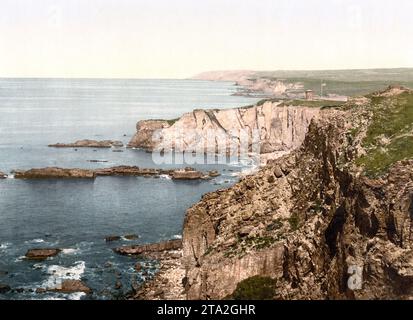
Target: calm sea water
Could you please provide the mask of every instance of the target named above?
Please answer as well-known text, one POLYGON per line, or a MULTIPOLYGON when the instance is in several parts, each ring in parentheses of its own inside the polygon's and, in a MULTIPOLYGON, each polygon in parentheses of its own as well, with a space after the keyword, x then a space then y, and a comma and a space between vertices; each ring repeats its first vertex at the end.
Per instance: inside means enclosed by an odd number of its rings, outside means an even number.
MULTIPOLYGON (((137 259, 114 254, 112 248, 120 245, 155 242, 162 240, 180 237, 185 210, 200 199, 204 193, 228 186, 236 181, 238 172, 248 164, 237 163, 226 166, 221 165, 197 166, 201 170, 219 169, 223 175, 210 181, 178 181, 137 177, 101 177, 94 181, 72 180, 53 180, 29 181, 10 179, 0 180, 0 284, 8 284, 14 289, 6 294, 0 294, 0 299, 113 299, 130 290, 132 278, 139 282, 156 272, 157 261, 141 260, 145 268, 140 272, 133 270, 137 259), (93 291, 93 295, 49 293, 35 293, 36 288, 49 287, 61 279, 82 279, 93 291), (29 248, 57 247, 65 249, 58 256, 41 262, 24 260, 24 254, 29 248), (107 244, 104 240, 107 235, 138 234, 140 239, 132 241, 123 240, 107 244), (122 289, 114 289, 117 281, 122 283, 122 289)), ((68 142, 86 138, 100 140, 106 139, 121 140, 127 143, 135 131, 136 122, 143 119, 174 118, 195 108, 226 108, 251 104, 255 99, 232 96, 236 89, 232 83, 189 80, 122 80, 0 79, 0 170, 8 173, 13 170, 49 166, 90 168, 120 165, 136 165, 144 167, 155 167, 150 154, 140 150, 124 149, 122 153, 116 153, 109 149, 60 149, 48 148, 47 143, 68 142), (91 163, 86 160, 104 160, 108 163, 91 163)))

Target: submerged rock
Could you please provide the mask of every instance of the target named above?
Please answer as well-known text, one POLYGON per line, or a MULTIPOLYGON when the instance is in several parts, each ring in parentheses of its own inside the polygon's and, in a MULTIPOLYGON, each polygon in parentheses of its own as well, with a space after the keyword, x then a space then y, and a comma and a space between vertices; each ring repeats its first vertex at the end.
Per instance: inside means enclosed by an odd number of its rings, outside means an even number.
POLYGON ((83 140, 79 140, 73 143, 60 143, 47 145, 50 147, 61 148, 80 148, 84 147, 95 148, 106 148, 117 147, 121 147, 123 146, 123 142, 119 141, 105 140, 101 141, 85 139, 83 140))
POLYGON ((125 235, 124 238, 128 240, 135 240, 139 238, 139 236, 135 234, 127 234, 129 235, 125 235))
POLYGON ((61 251, 61 249, 53 248, 49 248, 45 249, 29 249, 25 255, 26 258, 32 260, 42 260, 58 255, 61 251))
POLYGON ((0 284, 0 293, 6 293, 10 291, 11 289, 12 288, 8 285, 4 284, 0 284))

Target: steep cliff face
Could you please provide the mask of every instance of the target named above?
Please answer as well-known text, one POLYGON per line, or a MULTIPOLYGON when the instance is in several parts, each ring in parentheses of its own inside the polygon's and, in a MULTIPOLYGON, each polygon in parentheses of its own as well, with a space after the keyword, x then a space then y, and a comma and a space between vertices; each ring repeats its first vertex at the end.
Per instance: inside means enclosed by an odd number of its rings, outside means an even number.
POLYGON ((412 92, 402 89, 397 92, 391 89, 350 103, 340 110, 325 111, 312 121, 310 128, 301 147, 287 155, 271 162, 254 176, 248 176, 231 188, 207 194, 200 202, 188 210, 184 224, 183 243, 187 298, 192 299, 219 299, 230 295, 240 281, 255 275, 269 276, 277 280, 276 299, 354 299, 413 298, 413 240, 412 236, 413 200, 413 123, 409 117, 413 114, 412 92), (366 176, 370 169, 378 169, 370 162, 376 159, 376 152, 382 152, 379 161, 391 160, 385 170, 366 176), (388 130, 374 136, 376 128, 393 127, 397 132, 388 130), (401 142, 408 148, 394 149, 401 142), (382 116, 386 117, 386 122, 381 124, 382 116), (395 157, 390 152, 395 152, 401 157, 395 157))
POLYGON ((301 145, 312 119, 319 116, 320 108, 310 107, 287 106, 272 102, 266 102, 259 106, 221 110, 196 110, 184 115, 172 124, 162 120, 140 121, 137 126, 137 132, 130 142, 128 147, 138 147, 153 150, 161 146, 170 146, 178 151, 202 150, 207 142, 213 142, 212 147, 210 143, 208 152, 214 152, 219 149, 218 144, 222 141, 240 143, 241 134, 247 133, 249 141, 255 141, 255 134, 259 134, 260 153, 269 153, 293 150, 301 145), (211 133, 215 135, 215 140, 211 140, 211 133), (153 138, 156 131, 158 136, 153 138))

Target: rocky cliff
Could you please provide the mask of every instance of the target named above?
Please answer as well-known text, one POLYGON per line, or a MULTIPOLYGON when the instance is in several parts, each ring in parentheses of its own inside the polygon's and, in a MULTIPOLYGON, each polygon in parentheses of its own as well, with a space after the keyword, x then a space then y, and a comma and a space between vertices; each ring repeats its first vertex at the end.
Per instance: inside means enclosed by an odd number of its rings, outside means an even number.
MULTIPOLYGON (((356 299, 413 298, 413 240, 412 236, 413 198, 413 92, 399 87, 392 87, 387 90, 351 101, 338 110, 326 110, 313 119, 301 147, 281 158, 270 162, 255 175, 246 177, 229 189, 206 194, 199 203, 189 209, 185 219, 183 235, 183 260, 186 270, 185 285, 188 299, 219 299, 230 296, 241 281, 256 275, 271 277, 276 280, 275 299, 356 299)), ((281 114, 301 112, 295 109, 281 108, 281 114)), ((267 106, 273 114, 278 109, 267 106)))
POLYGON ((311 120, 320 115, 320 108, 312 107, 292 106, 278 102, 267 101, 259 105, 241 108, 218 110, 195 110, 184 115, 175 121, 156 120, 140 121, 137 125, 137 132, 128 144, 129 147, 135 147, 153 150, 162 146, 170 146, 177 151, 200 150, 211 140, 210 132, 217 136, 212 137, 212 144, 206 152, 215 152, 218 148, 220 141, 234 142, 239 147, 241 134, 247 133, 249 142, 257 140, 254 134, 258 133, 260 146, 258 152, 268 154, 293 150, 302 144, 311 120))

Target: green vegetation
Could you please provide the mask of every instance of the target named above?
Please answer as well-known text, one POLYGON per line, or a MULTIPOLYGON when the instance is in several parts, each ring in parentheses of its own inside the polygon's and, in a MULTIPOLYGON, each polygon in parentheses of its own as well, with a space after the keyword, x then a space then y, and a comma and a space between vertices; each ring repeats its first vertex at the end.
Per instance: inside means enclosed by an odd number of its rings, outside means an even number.
POLYGON ((291 230, 294 231, 298 229, 299 227, 299 218, 297 214, 295 213, 293 213, 289 219, 288 220, 288 221, 290 225, 291 230))
POLYGON ((276 236, 258 236, 254 237, 250 237, 244 238, 238 237, 238 243, 233 245, 224 253, 224 257, 229 258, 237 256, 240 258, 244 256, 248 249, 260 250, 266 248, 270 247, 270 246, 275 243, 280 239, 276 236))
POLYGON ((391 165, 396 162, 405 159, 413 157, 413 93, 404 93, 394 97, 374 97, 370 107, 373 114, 371 122, 367 130, 365 139, 363 141, 363 147, 367 150, 367 154, 357 159, 355 164, 364 166, 365 172, 368 176, 376 177, 384 174, 391 165))
POLYGON ((413 87, 413 68, 400 68, 396 69, 340 70, 301 71, 270 71, 258 72, 253 76, 256 78, 265 78, 275 80, 283 80, 287 83, 302 83, 305 89, 311 89, 319 96, 320 90, 321 81, 327 85, 323 90, 324 94, 334 93, 335 94, 350 96, 363 95, 379 90, 392 84, 397 83, 409 87, 413 87))
POLYGON ((281 100, 278 98, 269 98, 267 99, 263 99, 259 101, 258 101, 256 105, 259 106, 261 106, 265 104, 263 103, 269 102, 273 103, 274 102, 278 102, 281 100))
POLYGON ((167 119, 169 120, 163 119, 151 119, 151 121, 164 121, 166 122, 171 126, 180 119, 178 118, 174 118, 176 119, 167 119))
POLYGON ((311 107, 324 108, 339 107, 346 103, 342 101, 322 100, 291 100, 289 101, 284 102, 280 105, 285 106, 294 106, 311 107))
POLYGON ((276 280, 269 277, 259 276, 253 276, 242 281, 238 283, 235 290, 229 298, 235 300, 273 300, 276 293, 276 280))
POLYGON ((398 161, 409 158, 413 158, 413 136, 404 136, 406 137, 397 138, 384 148, 377 148, 371 151, 366 155, 359 158, 356 162, 359 165, 363 165, 365 169, 366 174, 371 177, 377 177, 385 173, 391 165, 398 161))

